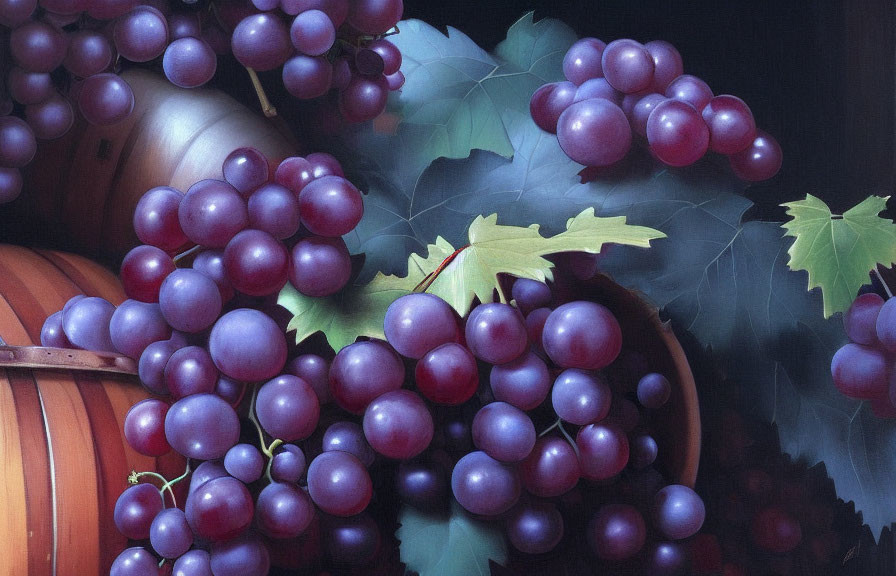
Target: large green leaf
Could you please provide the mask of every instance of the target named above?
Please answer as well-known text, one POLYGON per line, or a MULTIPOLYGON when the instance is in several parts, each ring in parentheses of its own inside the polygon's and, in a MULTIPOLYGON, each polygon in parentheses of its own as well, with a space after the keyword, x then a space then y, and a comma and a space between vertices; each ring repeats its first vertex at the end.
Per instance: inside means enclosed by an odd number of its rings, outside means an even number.
POLYGON ((805 200, 785 204, 792 219, 783 224, 787 234, 796 238, 789 251, 791 257, 789 265, 793 270, 807 270, 809 278, 809 289, 820 287, 823 293, 825 316, 848 310, 860 287, 868 282, 868 273, 880 264, 888 267, 896 261, 896 224, 877 215, 886 208, 887 198, 871 196, 839 217, 835 217, 823 201, 808 194, 805 200))
POLYGON ((453 500, 451 514, 445 515, 424 513, 409 506, 403 507, 399 515, 400 526, 396 535, 401 542, 400 547, 401 561, 421 576, 486 576, 490 574, 489 559, 501 564, 507 559, 507 548, 501 525, 497 523, 486 523, 471 517, 453 500))

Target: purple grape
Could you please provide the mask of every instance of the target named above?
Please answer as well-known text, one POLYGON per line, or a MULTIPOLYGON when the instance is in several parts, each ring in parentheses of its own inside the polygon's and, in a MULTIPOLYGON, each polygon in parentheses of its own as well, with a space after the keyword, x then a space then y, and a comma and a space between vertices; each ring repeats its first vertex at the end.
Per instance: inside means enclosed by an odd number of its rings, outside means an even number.
POLYGON ((313 236, 301 240, 294 246, 291 253, 289 271, 289 282, 300 292, 308 296, 321 297, 333 294, 341 290, 347 283, 351 275, 352 266, 350 256, 343 240, 339 237, 333 238, 313 236))
POLYGON ((180 203, 178 216, 181 228, 188 238, 195 243, 212 248, 224 248, 231 238, 248 225, 248 210, 245 202, 236 188, 226 182, 218 180, 203 180, 190 187, 180 203))
POLYGON ((37 7, 37 0, 0 0, 0 24, 12 29, 27 21, 37 7))
POLYGON ((18 65, 28 71, 48 73, 60 66, 66 54, 67 44, 64 34, 59 30, 51 25, 39 20, 31 20, 12 30, 9 37, 9 47, 11 55, 18 65))
POLYGON ((831 371, 834 383, 838 390, 848 397, 867 399, 878 398, 886 395, 888 391, 888 380, 890 368, 890 364, 884 352, 876 348, 853 343, 848 343, 842 347, 834 354, 831 365, 831 371))
POLYGON ((212 48, 204 39, 189 36, 173 40, 164 51, 162 66, 166 77, 172 84, 182 88, 194 88, 205 84, 213 78, 217 68, 217 56, 212 48))
POLYGON ((144 302, 158 302, 160 289, 166 277, 176 269, 175 265, 171 257, 160 249, 153 246, 141 245, 134 248, 125 255, 120 268, 120 277, 125 294, 130 298, 144 302))
POLYGON ((336 28, 340 27, 345 21, 347 17, 349 9, 348 0, 281 0, 280 5, 283 12, 290 15, 296 15, 305 11, 314 9, 322 11, 328 15, 336 28))
POLYGON ((550 376, 545 362, 531 351, 510 362, 492 367, 490 374, 490 386, 496 400, 506 402, 524 411, 532 410, 543 402, 549 393, 551 386, 550 376))
POLYGON ((607 82, 605 78, 594 78, 587 80, 579 86, 575 93, 574 102, 579 102, 585 100, 596 98, 602 98, 610 101, 620 107, 623 100, 623 95, 617 91, 607 82))
POLYGON ((344 90, 348 85, 352 78, 352 66, 349 62, 349 57, 347 56, 337 57, 333 63, 332 80, 332 87, 339 91, 344 90))
POLYGON ((32 72, 18 67, 14 67, 9 70, 6 80, 6 87, 11 97, 22 105, 36 104, 41 103, 56 92, 50 74, 46 72, 32 72))
POLYGON ((115 349, 119 352, 135 359, 139 359, 147 346, 154 342, 171 338, 171 328, 166 322, 158 304, 141 302, 129 298, 116 308, 111 317, 109 325, 110 338, 115 349))
POLYGON ((322 452, 309 465, 307 477, 309 494, 317 507, 327 514, 346 517, 358 514, 366 508, 372 496, 372 483, 366 468, 353 454, 341 451, 322 452))
POLYGON ((396 354, 385 343, 377 341, 360 341, 346 346, 338 352, 331 365, 329 375, 330 391, 333 398, 340 407, 354 414, 361 414, 372 400, 384 393, 401 388, 404 380, 404 366, 396 354))
POLYGON ((600 508, 589 523, 587 536, 592 546, 599 557, 606 560, 617 561, 624 560, 632 557, 639 552, 644 545, 646 538, 646 526, 643 518, 636 508, 623 504, 606 504, 600 508))
POLYGON ((376 52, 366 47, 363 47, 355 52, 354 58, 355 70, 362 75, 375 77, 383 75, 385 64, 381 56, 376 52))
POLYGON ((631 147, 631 129, 627 118, 619 106, 603 98, 594 98, 572 104, 561 114, 557 124, 558 142, 565 153, 573 160, 587 166, 608 166, 622 159, 631 147))
POLYGON ((290 30, 290 35, 293 46, 301 53, 311 56, 320 56, 326 53, 333 45, 336 39, 336 30, 328 15, 320 10, 307 10, 297 15, 293 21, 290 30))
POLYGON ((637 388, 637 396, 641 405, 651 410, 656 410, 663 406, 669 399, 671 395, 671 385, 668 379, 661 374, 655 373, 648 373, 639 380, 637 388))
POLYGON ((493 402, 482 407, 477 413, 473 420, 472 429, 472 436, 475 446, 493 458, 503 462, 517 462, 523 460, 531 453, 536 441, 536 433, 532 421, 526 413, 510 404, 503 402, 493 402))
POLYGON ((67 70, 77 77, 85 78, 102 72, 108 68, 112 61, 113 55, 112 47, 107 37, 99 32, 91 30, 77 30, 68 35, 68 49, 63 64, 67 70))
POLYGON ((278 293, 287 282, 289 267, 289 255, 286 248, 280 241, 264 231, 255 229, 246 229, 236 234, 228 243, 224 251, 224 265, 229 282, 236 290, 251 296, 264 296, 278 293))
POLYGON ((654 524, 666 537, 676 540, 687 538, 697 533, 702 526, 705 518, 705 507, 703 501, 691 488, 681 485, 670 485, 661 489, 654 498, 654 524))
POLYGON ((686 547, 678 543, 672 542, 658 542, 649 549, 645 561, 645 568, 650 574, 658 576, 681 576, 686 573, 688 562, 688 552, 686 547))
POLYGON ((351 232, 359 222, 363 214, 363 199, 359 190, 346 179, 338 176, 325 176, 314 180, 304 187, 299 194, 300 211, 302 224, 313 234, 328 237, 339 237, 351 232))
POLYGON ((64 312, 62 324, 66 337, 73 346, 77 348, 101 352, 117 352, 110 334, 109 325, 115 310, 115 306, 103 298, 95 297, 85 297, 74 303, 69 310, 64 312))
POLYGON ((255 148, 243 147, 232 151, 223 162, 222 169, 225 180, 245 198, 249 198, 254 191, 268 181, 269 171, 267 160, 263 154, 255 148))
POLYGON ((143 385, 152 393, 164 395, 169 393, 164 376, 164 369, 170 357, 180 346, 171 340, 164 340, 151 343, 145 348, 138 361, 138 374, 143 385))
POLYGON ((667 101, 667 98, 660 94, 652 93, 639 98, 632 108, 631 116, 630 114, 632 130, 643 138, 647 138, 647 125, 651 114, 658 104, 667 101))
POLYGON ((193 394, 175 402, 169 409, 165 418, 165 431, 168 442, 179 453, 189 458, 207 460, 223 457, 229 449, 238 442, 240 429, 239 420, 233 408, 221 398, 213 394, 193 394))
POLYGON ((172 576, 212 576, 210 561, 209 555, 207 551, 200 549, 191 549, 175 561, 173 565, 172 576))
POLYGON ((566 440, 555 436, 545 436, 537 439, 533 449, 519 467, 519 471, 522 482, 527 491, 537 496, 548 498, 558 496, 567 492, 577 484, 581 474, 579 461, 573 448, 566 440))
POLYGON ((142 5, 116 20, 113 32, 113 40, 120 56, 134 62, 144 62, 154 59, 162 54, 168 44, 168 24, 163 14, 155 8, 146 5, 142 5))
POLYGON ((400 50, 391 42, 387 39, 376 39, 367 44, 366 48, 378 54, 381 58, 383 62, 383 68, 382 72, 386 77, 396 74, 400 71, 402 60, 402 56, 400 50))
POLYGON ((273 437, 287 442, 305 439, 313 433, 317 425, 320 410, 317 397, 310 385, 305 381, 293 375, 282 375, 260 386, 256 402, 256 414, 263 429, 273 437))
POLYGON ((252 497, 245 485, 237 479, 230 476, 219 476, 206 481, 189 494, 185 508, 186 518, 194 533, 201 538, 215 542, 229 540, 242 534, 248 527, 252 521, 254 510, 252 497))
POLYGON ((184 332, 195 333, 206 329, 214 323, 221 311, 222 307, 220 291, 212 279, 193 269, 177 269, 170 273, 162 282, 159 292, 159 305, 163 316, 171 327, 184 332))
POLYGON ((752 112, 745 102, 739 98, 729 95, 721 95, 713 98, 702 110, 702 115, 710 131, 710 142, 709 147, 712 151, 723 154, 733 154, 742 151, 752 143, 756 136, 756 127, 752 112))
POLYGON ((240 443, 230 448, 224 456, 224 466, 227 472, 231 475, 244 483, 249 484, 259 479, 264 471, 264 458, 258 448, 252 444, 240 443))
POLYGON ((276 169, 274 178, 275 182, 291 190, 294 194, 298 194, 304 187, 315 178, 313 174, 313 168, 308 160, 302 157, 290 157, 283 160, 276 169))
POLYGON ((124 550, 114 560, 110 569, 110 576, 157 576, 161 573, 156 558, 148 551, 142 547, 132 547, 124 550))
POLYGON ((273 538, 293 538, 303 533, 311 523, 315 515, 315 509, 310 497, 296 485, 278 482, 274 482, 264 487, 258 495, 256 505, 256 517, 259 528, 262 532, 273 538))
POLYGON ((270 379, 280 373, 286 361, 287 349, 284 333, 270 317, 257 310, 241 308, 226 313, 217 320, 210 334, 208 348, 213 360, 220 371, 231 378, 247 382, 256 382, 270 379))
POLYGON ((705 106, 709 104, 713 97, 713 93, 711 89, 704 81, 697 77, 692 75, 680 75, 667 86, 665 94, 668 98, 684 102, 688 104, 698 112, 702 112, 705 106))
POLYGON ((670 99, 656 105, 648 118, 646 133, 650 149, 664 164, 678 167, 693 164, 706 153, 709 143, 709 129, 700 114, 688 103, 680 100, 670 99))
POLYGON ((210 557, 210 566, 214 576, 268 576, 270 569, 270 555, 267 545, 253 533, 236 539, 213 543, 211 548, 210 557))
POLYGON ((650 54, 654 62, 654 79, 651 88, 654 92, 664 93, 669 84, 675 79, 683 74, 683 64, 681 56, 677 49, 671 44, 665 41, 659 40, 647 42, 644 46, 650 54))
POLYGON ((518 473, 511 465, 497 461, 481 451, 474 451, 461 458, 454 467, 451 480, 452 491, 459 504, 469 512, 479 515, 492 516, 504 513, 518 501, 521 491, 518 473))
POLYGON ((300 54, 291 58, 284 64, 282 72, 282 80, 286 89, 290 94, 299 99, 310 99, 322 96, 328 92, 333 84, 333 65, 324 57, 316 57, 300 54))
POLYGON ((291 360, 284 368, 284 372, 298 377, 309 383, 317 396, 320 406, 331 401, 328 381, 329 363, 323 358, 314 354, 303 354, 291 360))
POLYGON ((560 367, 593 370, 602 369, 614 361, 621 350, 622 338, 621 328, 610 310, 600 304, 584 301, 575 301, 560 306, 553 311, 546 320, 542 337, 544 348, 551 360, 560 367))
POLYGON ((188 494, 192 494, 207 482, 215 478, 225 477, 229 476, 221 460, 215 460, 213 461, 206 461, 199 464, 191 473, 188 494))
POLYGON ((438 511, 443 508, 448 498, 448 480, 445 472, 438 463, 430 461, 406 461, 400 463, 396 474, 396 492, 403 503, 425 511, 438 511))
POLYGON ((165 251, 172 251, 182 246, 187 240, 178 220, 178 209, 184 194, 173 188, 166 186, 160 186, 148 190, 140 199, 135 209, 133 223, 136 234, 142 242, 159 248, 165 251))
POLYGON ((402 355, 415 359, 419 359, 440 345, 456 341, 458 337, 458 327, 451 307, 439 297, 428 293, 413 293, 401 297, 392 302, 387 309, 384 322, 384 330, 387 341, 402 355))
POLYGON ((728 157, 732 169, 739 178, 752 182, 767 180, 776 175, 781 168, 783 157, 781 147, 773 137, 758 129, 756 139, 744 150, 728 157))
POLYGON ((118 123, 130 115, 135 105, 135 98, 130 86, 127 82, 117 75, 110 73, 99 73, 85 79, 81 85, 78 95, 78 107, 84 117, 89 123, 99 125, 109 125, 118 123))
MULTIPOLYGON (((883 298, 876 293, 870 292, 857 296, 848 310, 843 316, 844 329, 852 342, 869 346, 874 346, 879 342, 876 327, 878 318, 884 302, 883 298)), ((882 326, 885 333, 888 331, 882 326)))
POLYGON ((224 251, 219 249, 211 249, 200 252, 194 259, 192 268, 208 277, 214 281, 220 293, 222 303, 230 302, 234 295, 234 289, 228 278, 224 263, 224 251))
POLYGON ((300 448, 293 444, 283 444, 275 454, 271 462, 271 475, 274 480, 280 482, 295 483, 299 481, 306 469, 306 457, 300 448))
POLYGON ((403 73, 399 70, 393 74, 388 75, 384 78, 386 78, 387 86, 390 91, 395 91, 400 90, 403 86, 405 82, 405 77, 403 73))
POLYGON ((550 304, 552 297, 550 288, 544 282, 523 278, 519 278, 514 283, 512 289, 512 297, 515 301, 517 306, 524 315, 528 315, 533 309, 544 307, 550 304))
POLYGON ((624 430, 612 423, 605 422, 597 424, 591 424, 580 429, 576 437, 582 476, 592 480, 605 480, 611 478, 623 470, 628 463, 629 455, 629 445, 624 430))
POLYGON ((178 399, 194 394, 209 394, 214 392, 219 377, 219 373, 206 349, 199 346, 186 346, 175 351, 170 357, 164 369, 164 375, 166 387, 173 398, 178 399))
POLYGON ((658 447, 654 438, 648 435, 639 435, 630 441, 630 463, 633 468, 638 469, 643 469, 651 465, 655 461, 658 451, 658 447))
POLYGON ((47 317, 42 327, 40 337, 41 346, 47 347, 68 348, 73 347, 65 335, 62 324, 63 314, 61 310, 47 317))
POLYGON ((500 303, 485 303, 478 306, 471 311, 466 322, 465 331, 467 346, 476 357, 492 364, 505 364, 520 357, 526 350, 528 342, 527 334, 522 316, 517 310, 506 304, 500 303))
POLYGON ((402 17, 403 9, 403 0, 356 0, 351 2, 347 18, 348 23, 361 33, 375 36, 384 34, 394 27, 402 17))
POLYGON ((528 501, 516 506, 510 513, 505 523, 507 534, 511 544, 518 550, 527 554, 542 554, 553 550, 560 542, 564 533, 564 525, 562 516, 556 505, 550 502, 528 501))
POLYGON ((23 185, 23 180, 21 172, 16 168, 9 168, 0 166, 0 205, 14 201, 20 195, 23 185))
POLYGON ((337 450, 351 453, 356 456, 367 468, 375 461, 376 455, 368 442, 360 425, 349 421, 339 421, 329 426, 323 436, 322 448, 324 452, 337 450))
POLYGON ((534 93, 530 101, 530 113, 536 125, 543 130, 552 133, 556 133, 559 119, 563 112, 574 102, 577 89, 576 85, 571 82, 558 82, 543 85, 534 93))
POLYGON ((415 382, 420 393, 429 400, 438 404, 455 405, 468 401, 477 390, 479 383, 479 375, 475 357, 462 345, 452 341, 435 348, 424 355, 417 363, 415 369, 415 382))
POLYGON ((378 523, 367 513, 345 518, 326 517, 325 530, 322 538, 327 556, 337 565, 353 565, 358 566, 368 564, 373 560, 382 543, 382 536, 378 523))
POLYGON ((231 45, 232 53, 240 63, 249 68, 259 71, 265 71, 274 69, 282 65, 290 56, 293 50, 288 30, 283 22, 274 14, 267 14, 261 13, 248 16, 238 23, 231 34, 231 45))
POLYGON ((377 117, 385 108, 389 90, 384 77, 370 77, 362 75, 353 75, 347 86, 339 93, 339 109, 344 119, 351 123, 358 123, 367 121, 377 117))
POLYGON ((298 230, 300 223, 299 203, 294 193, 287 188, 275 183, 266 183, 257 188, 248 199, 249 224, 252 228, 263 231, 278 239, 286 239, 295 234, 298 230))
POLYGON ((599 39, 589 37, 580 39, 569 48, 564 57, 562 66, 565 78, 576 85, 581 85, 588 80, 603 77, 602 56, 607 45, 599 39))
POLYGON ((428 408, 420 396, 408 390, 393 390, 377 397, 366 408, 363 420, 364 435, 372 448, 386 457, 403 460, 409 459, 419 454, 429 446, 434 432, 434 424, 428 408))
POLYGON ((188 551, 193 543, 193 534, 183 511, 173 507, 160 511, 152 522, 150 530, 150 542, 154 550, 163 557, 171 559, 180 557, 188 551))
POLYGON ((172 43, 178 39, 187 37, 200 38, 202 37, 201 21, 197 13, 193 12, 174 12, 168 16, 168 20, 169 38, 172 43))
POLYGON ((0 116, 0 166, 15 168, 20 168, 30 163, 36 153, 37 145, 32 129, 21 119, 15 116, 0 116))
POLYGON ((122 534, 133 541, 149 538, 151 524, 156 515, 163 509, 164 503, 159 490, 153 485, 146 483, 141 483, 129 487, 120 494, 116 502, 113 514, 113 518, 115 525, 122 534))
POLYGON ((147 456, 156 457, 161 456, 169 452, 171 448, 165 436, 164 423, 169 406, 166 402, 153 398, 147 398, 136 403, 127 412, 123 428, 124 435, 130 446, 139 453, 147 456))
POLYGON ((605 79, 617 90, 626 94, 633 93, 648 89, 653 82, 655 65, 652 55, 642 44, 630 39, 620 39, 609 43, 603 51, 601 58, 601 64, 605 79))
POLYGON ((612 394, 609 387, 603 378, 585 371, 577 369, 567 369, 555 379, 551 393, 552 405, 557 416, 566 421, 578 425, 587 425, 601 420, 606 417, 610 410, 612 399, 612 394))

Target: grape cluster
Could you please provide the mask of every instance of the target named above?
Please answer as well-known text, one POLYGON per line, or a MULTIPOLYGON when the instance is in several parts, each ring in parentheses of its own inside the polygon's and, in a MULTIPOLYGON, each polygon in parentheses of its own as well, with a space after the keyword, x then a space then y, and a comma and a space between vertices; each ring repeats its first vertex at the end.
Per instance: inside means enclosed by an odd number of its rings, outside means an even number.
POLYGON ((885 300, 875 292, 868 292, 858 296, 843 317, 844 327, 850 342, 841 347, 832 358, 831 371, 834 383, 841 393, 849 397, 868 400, 874 414, 881 418, 896 418, 896 373, 893 369, 892 355, 896 350, 896 302, 892 298, 885 300))
POLYGON ((664 41, 653 41, 643 44, 631 39, 618 39, 607 44, 595 38, 583 38, 571 46, 563 59, 563 70, 567 81, 545 84, 533 94, 530 104, 531 117, 541 129, 557 135, 560 146, 571 159, 586 166, 602 168, 620 162, 629 152, 633 140, 645 144, 653 156, 669 166, 685 166, 695 163, 709 151, 726 155, 736 176, 748 181, 761 181, 773 177, 781 167, 782 151, 774 138, 757 128, 752 112, 744 101, 732 95, 714 95, 707 83, 693 75, 684 74, 682 58, 674 46, 664 41))

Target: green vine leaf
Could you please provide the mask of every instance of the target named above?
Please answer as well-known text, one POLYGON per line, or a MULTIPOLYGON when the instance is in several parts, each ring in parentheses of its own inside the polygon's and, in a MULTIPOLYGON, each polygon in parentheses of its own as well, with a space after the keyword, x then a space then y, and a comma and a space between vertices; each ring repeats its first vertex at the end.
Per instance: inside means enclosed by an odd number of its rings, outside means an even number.
POLYGON ((567 222, 567 230, 548 239, 541 235, 537 223, 525 228, 497 224, 497 215, 476 218, 469 228, 467 245, 457 250, 441 237, 428 247, 427 257, 413 254, 408 258, 408 274, 402 277, 378 273, 369 284, 351 286, 327 299, 304 296, 289 283, 280 293, 278 303, 294 314, 287 330, 296 330, 296 341, 300 342, 317 331, 323 331, 330 345, 337 351, 361 336, 384 338, 383 323, 388 306, 399 297, 421 288, 442 298, 463 317, 468 313, 475 297, 484 302, 492 300, 496 289, 502 302, 507 300, 500 290, 499 275, 504 274, 545 281, 552 278, 553 263, 543 257, 551 254, 574 251, 598 253, 606 242, 647 248, 651 240, 663 238, 664 234, 650 228, 628 225, 624 216, 607 218, 595 217, 593 208, 588 208, 567 222))
POLYGON ((839 217, 835 217, 823 201, 809 194, 805 200, 783 204, 793 219, 781 225, 795 240, 788 251, 790 255, 789 267, 794 270, 806 270, 809 276, 809 290, 818 287, 822 289, 825 318, 848 309, 861 286, 868 283, 868 273, 880 264, 889 267, 896 261, 896 223, 878 216, 885 209, 888 197, 871 196, 839 217))
POLYGON ((505 538, 498 523, 486 523, 472 518, 453 500, 450 515, 427 514, 405 505, 399 515, 400 527, 395 534, 400 541, 400 559, 411 570, 416 571, 421 576, 486 576, 490 574, 489 560, 502 564, 506 563, 508 553, 505 538))

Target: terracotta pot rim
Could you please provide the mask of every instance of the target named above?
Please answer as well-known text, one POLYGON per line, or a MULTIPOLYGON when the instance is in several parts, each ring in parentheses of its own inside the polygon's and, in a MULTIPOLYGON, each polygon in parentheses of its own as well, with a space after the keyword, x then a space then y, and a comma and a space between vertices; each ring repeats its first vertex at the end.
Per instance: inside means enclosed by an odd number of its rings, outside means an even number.
POLYGON ((138 374, 137 363, 134 359, 123 355, 105 352, 37 346, 0 346, 0 367, 59 369, 114 373, 132 375, 138 374))

